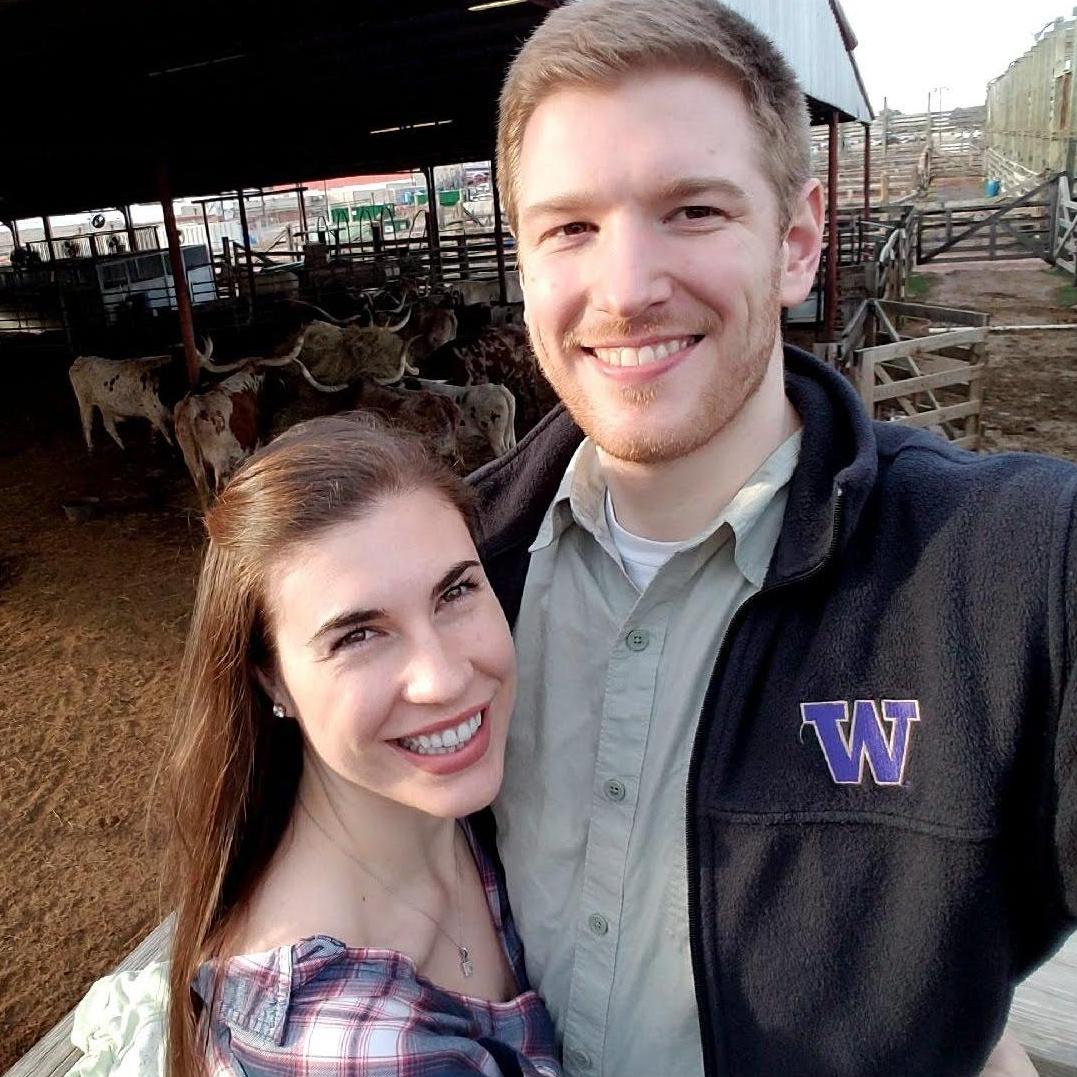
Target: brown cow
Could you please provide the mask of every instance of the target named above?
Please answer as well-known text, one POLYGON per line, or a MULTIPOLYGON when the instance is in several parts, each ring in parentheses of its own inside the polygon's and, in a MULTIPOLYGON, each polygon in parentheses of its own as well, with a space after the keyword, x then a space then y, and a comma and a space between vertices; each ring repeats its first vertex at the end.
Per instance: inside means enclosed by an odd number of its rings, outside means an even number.
POLYGON ((236 469, 260 444, 259 399, 266 375, 249 369, 234 374, 206 392, 188 394, 177 404, 174 413, 176 439, 203 506, 208 505, 212 494, 217 493, 236 469))

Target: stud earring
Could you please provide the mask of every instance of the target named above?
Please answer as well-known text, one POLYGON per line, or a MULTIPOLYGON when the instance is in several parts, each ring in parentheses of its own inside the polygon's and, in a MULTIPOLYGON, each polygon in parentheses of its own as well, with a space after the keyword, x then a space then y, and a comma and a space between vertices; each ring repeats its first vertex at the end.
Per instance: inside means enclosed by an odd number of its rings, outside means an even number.
POLYGON ((281 703, 277 702, 272 705, 272 713, 276 719, 282 719, 287 716, 284 705, 281 703))

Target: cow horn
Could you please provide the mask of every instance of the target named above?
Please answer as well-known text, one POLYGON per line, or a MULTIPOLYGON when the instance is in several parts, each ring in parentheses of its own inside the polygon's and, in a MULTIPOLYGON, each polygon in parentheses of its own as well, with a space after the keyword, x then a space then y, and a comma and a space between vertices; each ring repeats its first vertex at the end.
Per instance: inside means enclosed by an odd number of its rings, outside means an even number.
POLYGON ((288 301, 293 307, 309 309, 314 312, 318 318, 339 327, 351 324, 367 317, 367 313, 361 312, 344 320, 336 318, 323 309, 313 304, 303 300, 289 299, 288 301))
POLYGON ((386 325, 382 327, 392 332, 397 332, 405 326, 411 316, 412 310, 410 307, 405 313, 403 318, 399 322, 394 325, 386 325))
POLYGON ((253 360, 254 365, 258 367, 279 367, 284 366, 298 359, 303 347, 306 329, 303 329, 298 335, 296 340, 290 352, 284 355, 273 358, 268 358, 253 360))
POLYGON ((410 363, 408 358, 408 354, 411 347, 412 343, 415 338, 406 342, 402 353, 403 365, 403 370, 405 374, 415 377, 419 376, 420 372, 418 368, 410 363))
POLYGON ((297 365, 306 381, 317 391, 328 393, 340 392, 349 387, 348 383, 344 383, 335 385, 326 385, 316 380, 304 363, 297 358, 290 359, 297 365))
POLYGON ((215 374, 226 374, 236 371, 253 361, 248 357, 242 358, 232 363, 226 364, 215 364, 210 361, 214 350, 212 338, 206 336, 206 353, 197 352, 200 367, 215 374))

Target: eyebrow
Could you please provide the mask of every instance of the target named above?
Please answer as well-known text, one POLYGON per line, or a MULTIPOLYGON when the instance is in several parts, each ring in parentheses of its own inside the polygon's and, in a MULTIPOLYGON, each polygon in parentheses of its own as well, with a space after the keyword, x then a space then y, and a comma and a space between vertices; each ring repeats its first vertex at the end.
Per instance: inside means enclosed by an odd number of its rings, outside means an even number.
MULTIPOLYGON (((704 195, 718 195, 748 202, 747 192, 733 181, 718 177, 699 176, 678 178, 661 185, 654 194, 655 200, 664 202, 704 195)), ((603 196, 597 191, 583 190, 575 193, 552 198, 524 206, 521 211, 521 218, 546 215, 558 215, 575 212, 600 202, 603 196)))
MULTIPOLYGON (((313 645, 328 634, 346 628, 354 628, 385 617, 386 611, 381 608, 360 608, 339 613, 320 626, 308 642, 308 646, 313 645)), ((457 582, 462 575, 470 569, 480 567, 478 560, 463 560, 451 566, 434 585, 431 590, 431 598, 435 599, 445 590, 457 582)))

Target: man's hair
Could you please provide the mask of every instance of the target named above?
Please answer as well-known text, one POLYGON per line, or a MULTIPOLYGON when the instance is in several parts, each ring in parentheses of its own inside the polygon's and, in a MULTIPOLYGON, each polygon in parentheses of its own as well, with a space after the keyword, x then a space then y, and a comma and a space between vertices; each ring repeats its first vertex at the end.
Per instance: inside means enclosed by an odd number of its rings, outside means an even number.
POLYGON ((524 130, 535 109, 547 95, 563 87, 609 87, 635 75, 667 69, 711 75, 733 83, 741 91, 756 131, 762 167, 777 198, 782 229, 788 225, 797 196, 810 174, 810 136, 806 103, 792 68, 768 38, 746 20, 714 0, 575 0, 552 12, 525 43, 509 69, 500 98, 497 152, 499 193, 508 223, 515 232, 518 221, 518 178, 524 130))

